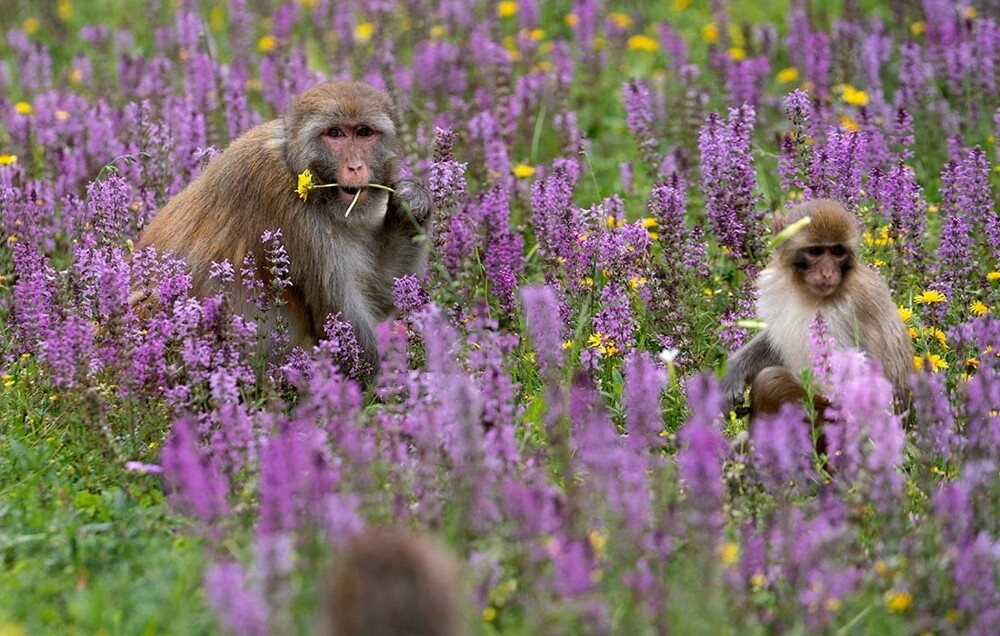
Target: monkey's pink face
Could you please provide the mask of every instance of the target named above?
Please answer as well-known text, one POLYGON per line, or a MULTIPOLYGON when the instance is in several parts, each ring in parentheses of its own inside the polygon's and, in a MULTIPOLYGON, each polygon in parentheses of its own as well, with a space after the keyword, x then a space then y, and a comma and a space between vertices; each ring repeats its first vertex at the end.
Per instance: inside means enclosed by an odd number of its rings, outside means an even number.
POLYGON ((812 245, 801 248, 796 251, 793 263, 801 274, 803 281, 811 293, 818 297, 827 297, 835 293, 840 286, 844 275, 851 265, 851 253, 846 247, 840 244, 830 245, 812 245))
POLYGON ((376 147, 379 141, 380 133, 367 125, 358 125, 340 124, 329 128, 321 134, 321 140, 333 153, 333 177, 340 187, 339 192, 342 198, 349 200, 354 198, 358 191, 368 185, 372 178, 372 164, 376 147))

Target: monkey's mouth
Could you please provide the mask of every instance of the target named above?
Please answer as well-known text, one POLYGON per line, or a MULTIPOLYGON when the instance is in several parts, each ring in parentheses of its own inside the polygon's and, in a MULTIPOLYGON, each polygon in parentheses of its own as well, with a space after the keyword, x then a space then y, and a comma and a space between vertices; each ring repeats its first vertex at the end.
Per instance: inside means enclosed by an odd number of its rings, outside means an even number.
POLYGON ((361 190, 364 188, 360 187, 356 187, 340 186, 340 190, 349 195, 353 197, 361 190))

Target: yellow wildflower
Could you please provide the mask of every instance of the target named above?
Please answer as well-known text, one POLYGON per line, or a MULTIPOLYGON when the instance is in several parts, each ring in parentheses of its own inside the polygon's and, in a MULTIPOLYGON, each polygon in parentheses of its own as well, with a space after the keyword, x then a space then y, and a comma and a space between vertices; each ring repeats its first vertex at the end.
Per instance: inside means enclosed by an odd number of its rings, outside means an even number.
POLYGON ((498 3, 496 11, 496 15, 501 18, 508 18, 517 14, 518 10, 517 2, 508 0, 498 3))
POLYGON ((836 612, 842 607, 842 601, 838 598, 833 597, 827 598, 824 602, 824 607, 827 611, 832 612, 836 612))
POLYGON ((624 30, 630 28, 633 22, 630 16, 621 12, 613 12, 608 15, 609 20, 618 27, 624 30))
POLYGON ((307 169, 298 175, 298 183, 296 191, 301 199, 306 200, 309 192, 313 186, 312 175, 311 170, 307 169))
POLYGON ((532 177, 536 172, 536 167, 522 163, 520 163, 513 167, 512 169, 514 176, 520 179, 526 179, 532 177))
POLYGON ((934 327, 928 327, 924 329, 924 334, 938 341, 941 346, 946 347, 947 343, 946 335, 940 328, 934 327))
POLYGON ((970 309, 974 315, 978 316, 982 316, 989 312, 989 308, 986 304, 979 300, 971 302, 970 309))
POLYGON ((430 37, 435 40, 439 40, 443 38, 447 33, 447 25, 436 24, 431 27, 430 32, 430 37))
POLYGON ((572 28, 576 26, 579 22, 579 16, 573 13, 570 13, 565 16, 564 21, 567 26, 572 28))
POLYGON ((59 0, 57 4, 57 13, 60 20, 67 23, 72 17, 72 6, 69 0, 59 0))
POLYGON ((718 554, 723 565, 731 566, 737 563, 739 556, 739 545, 734 542, 728 542, 718 547, 717 550, 718 554))
POLYGON ((215 7, 210 11, 209 21, 210 29, 215 32, 221 31, 226 26, 226 15, 223 7, 215 7))
POLYGON ((573 345, 573 341, 571 340, 567 340, 562 343, 562 347, 565 351, 566 350, 572 349, 573 345))
POLYGON ((545 29, 537 28, 527 32, 528 37, 533 41, 539 41, 543 39, 545 35, 545 29))
POLYGON ((277 38, 272 35, 265 35, 258 40, 257 47, 260 52, 265 53, 273 51, 277 45, 277 38))
POLYGON ((682 11, 688 8, 691 4, 691 0, 673 0, 673 9, 676 11, 682 11))
POLYGON ((40 22, 37 18, 31 17, 24 20, 22 24, 23 29, 26 34, 31 35, 35 34, 40 28, 40 22))
POLYGON ((483 609, 482 615, 484 622, 492 622, 496 619, 497 615, 497 610, 492 606, 488 606, 483 609))
POLYGON ((936 372, 942 369, 947 369, 949 366, 939 354, 927 354, 924 356, 914 356, 914 368, 918 371, 923 370, 925 364, 929 363, 932 372, 936 372))
POLYGON ((919 36, 925 33, 926 27, 926 23, 922 21, 918 21, 911 23, 910 28, 911 34, 914 36, 919 36))
POLYGON ((598 555, 602 555, 605 553, 608 539, 606 534, 598 530, 593 530, 588 535, 588 540, 595 553, 598 555))
POLYGON ((743 48, 739 47, 731 47, 728 51, 729 56, 736 61, 743 61, 746 57, 746 52, 743 48))
POLYGON ((31 115, 33 112, 33 108, 31 104, 27 102, 21 102, 16 103, 15 108, 16 113, 20 115, 31 115))
POLYGON ((967 20, 975 20, 977 16, 977 12, 974 6, 969 5, 964 8, 964 15, 967 20))
POLYGON ((932 304, 946 302, 947 300, 946 296, 941 292, 937 290, 926 290, 915 298, 915 302, 922 304, 932 304))
POLYGON ((893 591, 888 594, 887 601, 887 605, 890 610, 895 613, 901 613, 906 611, 912 606, 912 595, 906 591, 893 591))
POLYGON ((1000 280, 1000 271, 992 271, 986 274, 987 280, 993 282, 1000 280))
POLYGON ((606 225, 608 229, 613 229, 617 227, 622 227, 623 222, 613 215, 609 215, 606 219, 606 225))
POLYGON ((658 222, 655 217, 646 217, 641 220, 642 227, 647 228, 658 227, 658 222))
POLYGON ((779 83, 789 83, 797 81, 799 78, 799 73, 796 67, 787 67, 778 72, 776 78, 779 83))
POLYGON ((12 165, 12 164, 16 163, 18 158, 17 155, 7 154, 0 154, 0 166, 12 165))
POLYGON ((751 576, 750 581, 754 589, 757 590, 764 588, 767 582, 767 579, 765 575, 761 573, 758 573, 751 576))
POLYGON ((79 68, 73 68, 69 74, 69 79, 71 83, 75 85, 81 83, 84 77, 84 73, 83 69, 79 68))
POLYGON ((357 41, 362 42, 368 42, 374 33, 375 29, 375 24, 372 22, 362 22, 356 25, 354 34, 357 41))
POLYGON ((897 307, 898 314, 904 323, 909 322, 912 317, 912 309, 905 307, 897 307))
POLYGON ((843 127, 849 131, 853 132, 858 130, 859 128, 858 124, 850 116, 846 115, 840 115, 839 122, 843 127))
POLYGON ((630 279, 629 284, 633 290, 637 289, 640 287, 645 285, 648 281, 646 277, 638 276, 634 276, 630 279))
POLYGON ((9 388, 14 386, 16 382, 15 381, 12 375, 8 374, 4 374, 0 379, 3 383, 5 387, 9 388))
POLYGON ((630 37, 627 42, 628 49, 636 51, 640 51, 649 53, 656 52, 658 49, 659 44, 655 39, 645 35, 638 34, 630 37))
POLYGON ((719 36, 719 31, 717 26, 713 23, 710 23, 703 26, 701 30, 701 35, 703 40, 708 43, 713 43, 717 41, 719 36))
POLYGON ((847 104, 855 106, 863 106, 867 104, 869 100, 867 93, 863 90, 859 90, 849 84, 845 84, 843 87, 843 99, 847 104))

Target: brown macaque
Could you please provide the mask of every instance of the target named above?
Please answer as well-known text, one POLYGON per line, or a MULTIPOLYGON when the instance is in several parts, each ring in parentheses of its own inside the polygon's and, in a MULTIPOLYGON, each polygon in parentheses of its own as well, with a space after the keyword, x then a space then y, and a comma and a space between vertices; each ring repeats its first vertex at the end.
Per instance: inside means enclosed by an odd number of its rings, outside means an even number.
MULTIPOLYGON (((830 403, 824 396, 816 394, 810 398, 809 394, 796 377, 787 367, 773 366, 761 370, 752 381, 750 391, 749 417, 750 427, 758 425, 759 417, 778 414, 783 405, 791 403, 801 405, 804 425, 815 424, 814 435, 816 454, 821 457, 827 453, 827 442, 822 426, 827 422, 826 413, 830 403), (811 403, 811 413, 806 412, 805 407, 807 403, 811 403)), ((826 465, 826 470, 830 473, 830 468, 826 465)))
POLYGON ((422 228, 434 206, 429 190, 414 181, 397 179, 402 147, 398 134, 398 111, 387 94, 359 81, 320 84, 300 94, 289 104, 282 118, 253 127, 212 160, 197 178, 164 206, 143 231, 136 248, 152 247, 185 260, 192 277, 192 292, 200 297, 225 291, 234 310, 249 316, 255 311, 247 290, 239 281, 223 284, 210 278, 211 264, 228 260, 238 272, 248 253, 253 255, 259 277, 266 282, 273 280, 261 235, 279 230, 289 258, 290 286, 284 288, 277 308, 268 316, 270 328, 279 314, 288 322, 290 345, 309 346, 322 337, 326 316, 338 312, 349 322, 373 374, 378 367, 375 326, 393 312, 392 279, 422 270, 427 257, 422 228), (297 190, 300 173, 310 170, 313 184, 339 184, 335 187, 297 190), (375 186, 391 187, 393 193, 375 186))
MULTIPOLYGON (((858 260, 860 226, 856 217, 836 201, 817 199, 793 207, 776 220, 776 232, 808 216, 810 221, 777 248, 775 254, 758 278, 758 314, 767 327, 730 358, 728 370, 721 382, 725 413, 741 402, 745 387, 752 383, 750 395, 751 420, 759 413, 776 412, 783 402, 802 400, 807 395, 798 379, 799 374, 810 367, 809 327, 818 312, 825 318, 834 346, 859 348, 881 364, 882 372, 893 388, 896 409, 904 409, 908 403, 910 374, 913 369, 913 346, 886 283, 876 271, 858 260)), ((820 397, 824 408, 829 402, 820 397)))
POLYGON ((377 530, 350 540, 339 556, 328 592, 328 599, 323 609, 321 633, 330 636, 459 636, 469 633, 465 621, 460 567, 455 557, 442 546, 427 538, 399 531, 377 530))

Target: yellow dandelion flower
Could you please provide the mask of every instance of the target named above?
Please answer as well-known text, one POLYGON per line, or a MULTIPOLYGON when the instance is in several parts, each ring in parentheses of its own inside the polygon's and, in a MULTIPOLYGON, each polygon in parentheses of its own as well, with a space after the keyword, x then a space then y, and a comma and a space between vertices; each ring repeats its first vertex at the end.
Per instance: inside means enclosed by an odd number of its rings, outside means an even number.
POLYGON ((709 288, 704 288, 703 291, 703 295, 707 297, 710 297, 715 295, 715 291, 713 289, 709 288))
POLYGON ((16 382, 11 374, 4 374, 1 378, 5 387, 9 388, 14 386, 16 382))
POLYGON ((989 308, 986 304, 979 300, 971 302, 970 309, 974 315, 978 316, 982 316, 989 312, 989 308))
POLYGON ((7 154, 0 154, 0 166, 4 166, 11 165, 17 162, 17 155, 7 154))
POLYGON ((573 341, 571 340, 567 340, 562 343, 562 347, 564 350, 568 350, 572 349, 573 345, 573 341))
POLYGON ((69 75, 69 79, 72 84, 76 85, 81 83, 84 77, 84 73, 83 69, 79 68, 75 68, 70 71, 69 75))
POLYGON ((969 5, 964 8, 964 15, 966 19, 971 20, 975 20, 977 16, 977 9, 973 6, 969 5))
POLYGON ((435 40, 439 40, 443 38, 447 33, 447 26, 440 24, 436 24, 431 27, 430 32, 430 37, 435 40))
POLYGON ((855 106, 863 106, 867 104, 870 99, 865 91, 856 89, 853 85, 845 84, 843 87, 843 99, 847 104, 855 106))
POLYGON ((374 33, 375 29, 375 24, 372 22, 362 22, 357 24, 354 31, 355 39, 360 42, 368 42, 374 33))
POLYGON ((911 320, 913 312, 911 308, 905 307, 897 307, 898 314, 904 323, 908 322, 911 320))
POLYGON ((947 342, 946 335, 940 328, 934 327, 928 327, 924 329, 924 334, 938 341, 941 346, 947 346, 947 342))
POLYGON ((647 228, 658 227, 658 222, 655 217, 646 217, 641 220, 642 227, 647 228))
POLYGON ((794 82, 799 79, 799 72, 796 67, 787 67, 778 72, 776 78, 778 82, 784 84, 794 82))
POLYGON ((17 114, 27 116, 32 115, 33 111, 33 107, 30 103, 21 101, 15 104, 15 110, 17 114))
POLYGON ((613 229, 617 227, 622 227, 623 222, 613 215, 609 215, 606 219, 606 225, 608 229, 613 229))
POLYGON ((994 282, 1000 280, 1000 271, 990 271, 986 276, 988 281, 994 282))
POLYGON ((657 51, 659 44, 655 39, 645 35, 638 34, 630 37, 627 42, 627 46, 629 50, 651 53, 657 51))
POLYGON ((691 3, 691 0, 673 0, 673 9, 676 11, 682 11, 690 7, 691 3))
POLYGON ((926 27, 926 23, 923 21, 918 21, 911 23, 910 28, 911 34, 914 36, 919 36, 925 33, 926 27))
POLYGON ((708 43, 714 43, 718 40, 719 34, 718 27, 714 23, 710 23, 703 26, 701 30, 701 35, 703 40, 708 43))
POLYGON ((625 30, 631 27, 633 23, 632 18, 627 14, 620 12, 613 12, 608 15, 608 19, 619 28, 625 30))
POLYGON ((72 4, 67 0, 59 0, 57 3, 57 15, 61 22, 68 22, 72 17, 72 4))
POLYGON ((970 357, 966 359, 966 365, 972 369, 979 369, 979 362, 978 358, 974 357, 970 357))
POLYGON ((764 588, 767 582, 767 579, 765 575, 761 573, 758 573, 751 576, 750 581, 753 588, 757 590, 764 588))
POLYGON ((913 299, 918 303, 923 304, 932 304, 946 302, 947 300, 946 296, 941 292, 937 290, 926 290, 913 299))
POLYGON ((545 33, 544 29, 537 28, 527 32, 528 38, 535 42, 540 41, 545 37, 545 33))
POLYGON ((258 40, 257 45, 258 50, 263 53, 267 53, 273 51, 276 47, 278 42, 276 37, 272 35, 265 35, 258 40))
POLYGON ((593 287, 594 281, 592 277, 587 276, 580 279, 580 285, 586 288, 593 287))
POLYGON ((29 35, 33 35, 38 31, 40 27, 40 22, 38 18, 31 17, 24 20, 22 24, 22 28, 25 33, 29 35))
POLYGON ((646 277, 638 276, 634 276, 630 279, 629 284, 632 289, 636 290, 640 287, 644 286, 648 281, 646 277))
POLYGON ((838 598, 832 597, 824 600, 824 608, 829 612, 837 612, 842 606, 842 601, 838 598))
POLYGON ((587 343, 588 347, 593 348, 599 348, 602 344, 602 337, 600 333, 596 332, 589 337, 587 343))
POLYGON ((571 28, 576 27, 579 22, 579 16, 573 13, 570 13, 565 16, 564 21, 565 25, 571 28))
POLYGON ((518 10, 518 4, 514 1, 504 1, 497 4, 496 15, 501 18, 508 18, 517 14, 518 10))
POLYGON ((730 58, 736 61, 741 61, 746 59, 746 52, 743 48, 739 47, 731 47, 728 51, 730 58))
POLYGON ((297 193, 302 200, 306 200, 309 192, 313 186, 312 175, 311 170, 307 169, 298 175, 298 182, 296 190, 297 193))
POLYGON ((912 606, 912 595, 906 591, 893 591, 888 594, 887 601, 887 605, 891 612, 900 613, 907 611, 912 606))
POLYGON ((739 556, 739 545, 734 542, 727 542, 717 548, 718 555, 723 565, 731 566, 737 563, 739 556))
POLYGON ((918 371, 922 371, 927 363, 928 365, 929 363, 931 372, 936 372, 940 370, 949 368, 949 366, 940 355, 931 353, 924 356, 914 356, 914 368, 918 371))
POLYGON ((916 340, 919 336, 919 331, 916 327, 910 326, 907 330, 909 336, 911 340, 916 340))
MULTIPOLYGON (((534 351, 530 351, 524 354, 524 360, 530 363, 534 363, 536 359, 536 354, 534 351)), ((479 343, 474 343, 477 344, 479 343)))
POLYGON ((218 32, 222 30, 226 24, 226 15, 223 7, 215 7, 210 11, 209 21, 210 29, 215 32, 218 32))
POLYGON ((483 609, 482 615, 484 622, 492 622, 496 619, 497 615, 497 610, 492 606, 488 606, 483 609))
POLYGON ((595 553, 599 554, 599 555, 605 552, 608 540, 607 535, 598 530, 593 530, 588 535, 588 540, 595 553))
POLYGON ((845 114, 840 116, 839 121, 840 125, 849 131, 853 132, 859 129, 858 125, 853 118, 845 114))
POLYGON ((536 167, 523 163, 519 163, 513 167, 512 171, 515 177, 522 179, 526 179, 535 175, 536 171, 536 167))

